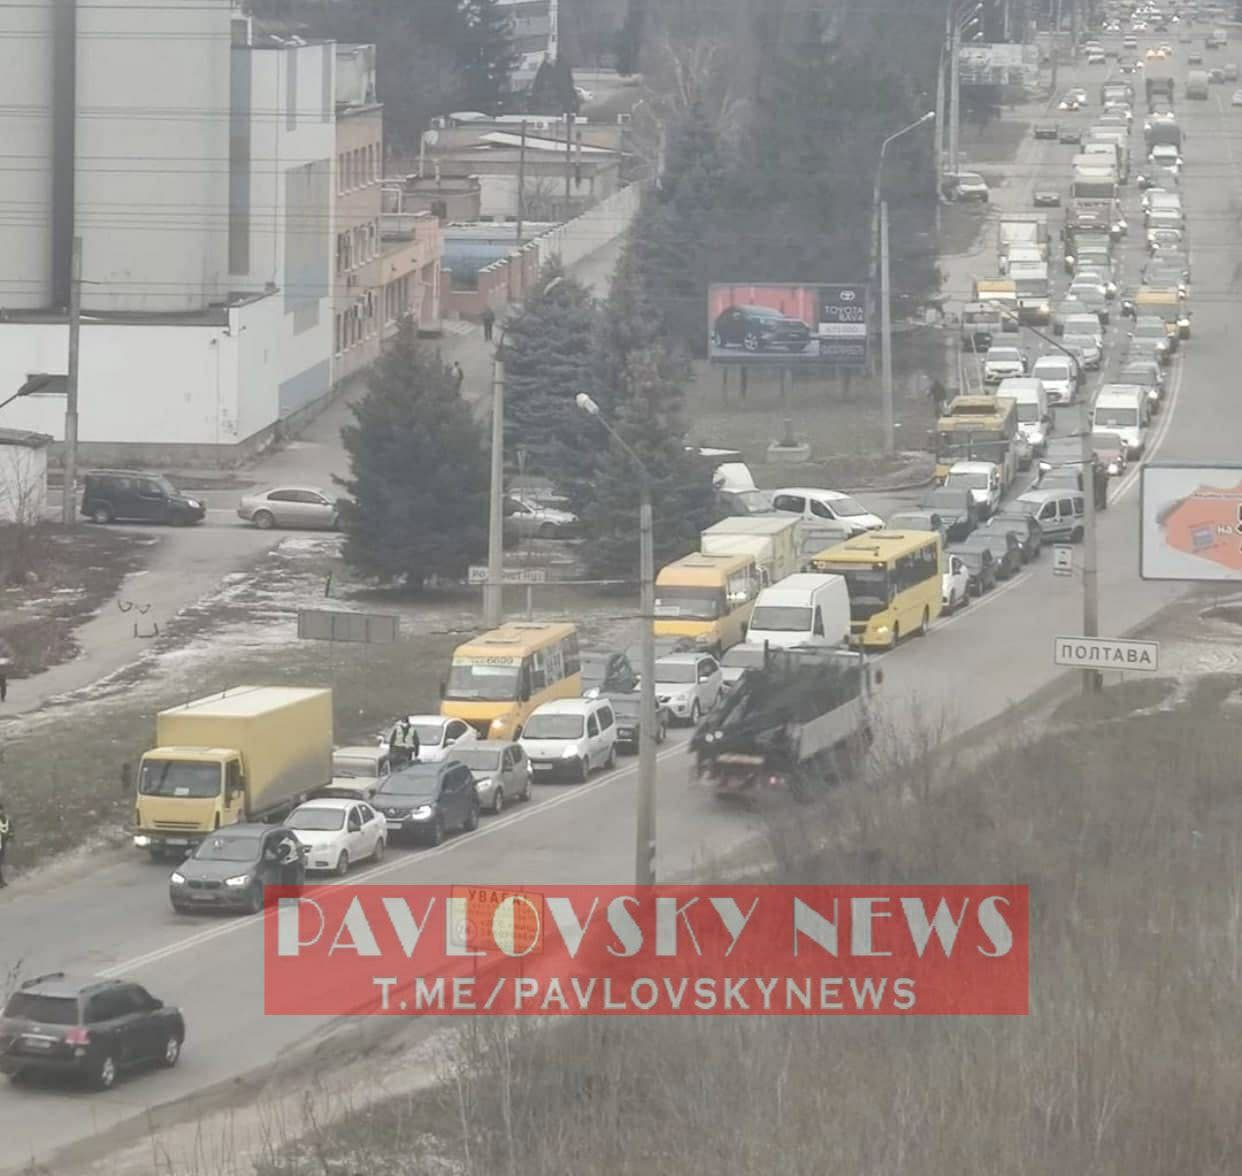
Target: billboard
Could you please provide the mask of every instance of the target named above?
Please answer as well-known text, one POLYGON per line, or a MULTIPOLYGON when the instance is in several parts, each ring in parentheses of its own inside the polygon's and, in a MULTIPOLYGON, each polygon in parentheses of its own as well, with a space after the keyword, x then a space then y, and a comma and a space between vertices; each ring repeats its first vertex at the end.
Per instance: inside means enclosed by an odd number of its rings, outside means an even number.
POLYGON ((1218 581, 1242 581, 1242 464, 1180 463, 1147 464, 1142 469, 1140 515, 1140 576, 1148 580, 1218 581))
POLYGON ((855 367, 866 366, 868 330, 868 287, 864 284, 828 285, 806 284, 712 284, 708 291, 708 356, 714 362, 747 362, 783 365, 809 363, 855 367))
POLYGON ((959 51, 959 79, 962 86, 980 85, 1011 86, 1035 89, 1039 86, 1040 54, 1037 44, 998 43, 962 45, 959 51))

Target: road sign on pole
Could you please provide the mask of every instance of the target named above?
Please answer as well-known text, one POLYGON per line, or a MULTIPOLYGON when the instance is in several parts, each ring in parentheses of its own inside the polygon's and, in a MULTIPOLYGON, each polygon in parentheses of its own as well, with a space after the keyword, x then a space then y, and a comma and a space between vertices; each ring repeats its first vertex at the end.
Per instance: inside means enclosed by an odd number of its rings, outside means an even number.
POLYGON ((1096 670, 1139 671, 1156 671, 1159 667, 1159 643, 1153 642, 1066 636, 1059 636, 1054 639, 1054 661, 1056 665, 1096 670))
MULTIPOLYGON (((541 584, 547 582, 547 571, 543 568, 505 568, 503 572, 503 584, 541 584)), ((487 565, 469 565, 467 582, 472 585, 478 585, 487 583, 487 565)))
POLYGON ((1070 545, 1058 544, 1053 547, 1053 575, 1064 576, 1073 575, 1073 550, 1070 545))
POLYGON ((344 611, 303 609, 298 611, 298 637, 302 639, 375 644, 391 644, 397 641, 399 630, 399 616, 383 614, 356 613, 344 611))

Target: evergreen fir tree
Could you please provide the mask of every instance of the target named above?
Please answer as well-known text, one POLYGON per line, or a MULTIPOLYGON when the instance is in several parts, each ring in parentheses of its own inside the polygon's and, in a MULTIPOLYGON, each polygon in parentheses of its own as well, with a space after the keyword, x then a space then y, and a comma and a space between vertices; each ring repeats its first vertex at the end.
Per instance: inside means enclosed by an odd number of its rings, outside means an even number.
POLYGON ((503 343, 505 370, 505 450, 511 457, 519 447, 527 451, 530 470, 554 480, 576 500, 581 485, 589 479, 593 464, 592 447, 585 442, 588 419, 575 403, 578 393, 592 390, 592 348, 598 311, 588 290, 569 277, 554 260, 540 275, 536 294, 528 298, 521 312, 506 325, 503 343))
POLYGON ((466 102, 473 108, 488 113, 495 113, 502 108, 510 90, 511 75, 518 61, 518 55, 513 48, 511 22, 509 17, 496 0, 462 0, 460 7, 464 23, 463 36, 458 55, 462 70, 466 102))
POLYGON ((554 61, 543 60, 531 86, 528 109, 531 114, 560 115, 567 113, 577 114, 581 107, 569 61, 559 57, 554 61))
POLYGON ((630 0, 624 22, 616 35, 616 66, 618 74, 623 77, 628 77, 639 71, 639 60, 642 42, 646 0, 630 0))
POLYGON ((632 234, 624 245, 610 281, 608 297, 600 313, 594 351, 594 398, 610 420, 622 391, 628 359, 635 352, 655 345, 663 339, 664 324, 652 301, 648 288, 642 279, 635 240, 632 234))
POLYGON ((458 392, 451 372, 439 357, 419 344, 412 322, 407 319, 390 349, 372 367, 367 395, 351 408, 354 422, 341 429, 351 476, 336 480, 350 497, 342 501, 342 523, 346 536, 343 555, 348 563, 366 575, 419 588, 432 576, 463 578, 468 564, 487 550, 489 468, 481 429, 458 392))
MULTIPOLYGON (((716 519, 711 465, 686 450, 683 384, 688 375, 688 366, 656 344, 629 354, 616 411, 610 423, 641 459, 651 478, 655 564, 657 568, 697 549, 701 532, 716 519)), ((597 427, 593 441, 597 447, 607 446, 594 477, 594 492, 583 516, 590 542, 584 551, 590 575, 639 579, 639 521, 641 482, 630 457, 597 427)))

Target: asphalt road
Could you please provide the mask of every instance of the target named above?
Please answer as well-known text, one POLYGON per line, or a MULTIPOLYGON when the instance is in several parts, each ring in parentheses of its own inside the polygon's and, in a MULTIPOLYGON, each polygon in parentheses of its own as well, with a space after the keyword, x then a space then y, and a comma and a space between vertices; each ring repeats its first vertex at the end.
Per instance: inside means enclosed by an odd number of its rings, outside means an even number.
MULTIPOLYGON (((0 904, 1 968, 19 965, 24 975, 57 968, 131 976, 185 1009, 190 1033, 182 1064, 172 1073, 135 1077, 103 1096, 36 1086, 0 1090, 0 1162, 17 1167, 156 1105, 242 1075, 322 1033, 326 1024, 312 1019, 263 1017, 260 925, 256 920, 176 917, 167 905, 164 870, 139 859, 109 859, 83 875, 6 896, 0 904)), ((1178 102, 1188 133, 1185 188, 1195 265, 1193 295, 1195 335, 1177 362, 1170 397, 1148 446, 1162 458, 1229 458, 1242 450, 1242 417, 1236 411, 1238 353, 1230 302, 1239 255, 1233 232, 1242 146, 1242 113, 1228 109, 1228 93, 1216 88, 1210 102, 1178 102)), ((1052 638, 1081 631, 1080 579, 1053 577, 1049 558, 885 658, 882 710, 897 724, 928 721, 962 728, 989 719, 1053 679, 1052 638)), ((634 768, 629 764, 584 786, 540 786, 534 804, 512 810, 438 849, 395 853, 370 875, 392 882, 510 883, 621 882, 633 877, 634 768)), ((673 745, 661 757, 659 796, 660 875, 667 878, 719 857, 761 829, 761 817, 721 807, 689 781, 686 757, 673 745)), ((1138 499, 1135 474, 1114 487, 1113 506, 1099 519, 1101 626, 1105 635, 1125 632, 1178 595, 1179 586, 1140 582, 1137 569, 1138 499)), ((1070 148, 1028 151, 1005 194, 1017 203, 1036 180, 1066 182, 1070 148)), ((1062 71, 1064 86, 1080 78, 1095 90, 1105 70, 1062 71)), ((1138 265, 1139 231, 1126 246, 1126 266, 1138 265)), ((991 256, 983 254, 981 272, 992 272, 991 256)))

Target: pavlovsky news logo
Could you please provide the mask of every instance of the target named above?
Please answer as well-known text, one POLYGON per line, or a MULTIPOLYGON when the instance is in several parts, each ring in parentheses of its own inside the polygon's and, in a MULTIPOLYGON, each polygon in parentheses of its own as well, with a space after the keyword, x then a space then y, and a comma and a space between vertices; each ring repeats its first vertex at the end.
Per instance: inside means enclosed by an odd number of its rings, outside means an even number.
POLYGON ((1026 886, 575 886, 527 888, 388 885, 271 888, 265 920, 265 1010, 281 1015, 1026 1015, 1029 1001, 1029 906, 1026 886))

